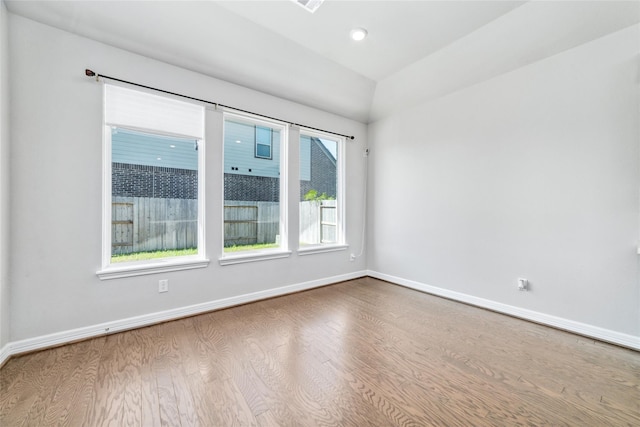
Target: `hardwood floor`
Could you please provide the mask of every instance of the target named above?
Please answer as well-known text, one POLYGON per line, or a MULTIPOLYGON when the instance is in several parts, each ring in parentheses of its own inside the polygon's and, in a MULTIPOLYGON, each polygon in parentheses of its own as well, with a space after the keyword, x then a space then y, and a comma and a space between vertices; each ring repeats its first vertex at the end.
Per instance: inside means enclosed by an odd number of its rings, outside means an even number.
POLYGON ((640 353, 410 290, 371 278, 366 278, 64 346, 11 359, 0 371, 0 425, 139 426, 277 426, 281 425, 304 426, 471 426, 537 425, 608 426, 640 425, 640 353))

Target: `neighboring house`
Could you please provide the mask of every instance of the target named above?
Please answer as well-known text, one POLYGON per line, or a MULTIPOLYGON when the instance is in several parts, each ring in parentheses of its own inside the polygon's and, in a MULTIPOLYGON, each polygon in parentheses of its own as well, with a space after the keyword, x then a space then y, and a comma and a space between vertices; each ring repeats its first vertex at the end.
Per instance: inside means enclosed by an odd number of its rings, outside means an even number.
POLYGON ((124 197, 145 197, 160 198, 197 199, 197 175, 198 161, 196 140, 153 135, 120 128, 112 129, 112 195, 124 197))
MULTIPOLYGON (((196 140, 152 135, 131 130, 119 128, 112 131, 112 196, 193 199, 197 198, 197 175, 198 161, 196 140)), ((240 201, 279 201, 279 182, 280 136, 278 131, 242 123, 227 122, 224 144, 224 171, 225 199, 240 201)), ((319 138, 303 136, 300 142, 300 199, 311 189, 335 197, 336 193, 336 159, 319 138)))
POLYGON ((337 180, 337 162, 335 156, 329 151, 325 145, 319 138, 302 136, 301 141, 301 164, 300 189, 301 201, 309 190, 315 190, 320 194, 326 193, 330 197, 335 198, 337 194, 336 190, 337 180))
MULTIPOLYGON (((279 201, 279 182, 280 136, 278 131, 249 124, 228 121, 225 127, 224 150, 224 180, 226 200, 257 201, 279 201)), ((302 136, 300 143, 300 176, 301 184, 300 193, 301 201, 309 190, 314 189, 320 194, 325 193, 331 197, 336 197, 336 159, 318 138, 302 136)))
MULTIPOLYGON (((162 136, 121 128, 114 128, 111 135, 112 149, 112 218, 113 254, 142 250, 175 249, 194 247, 197 236, 198 162, 197 141, 188 139, 162 136), (173 224, 172 228, 157 224, 173 224), (185 237, 177 241, 177 235, 185 237)), ((224 151, 225 246, 276 242, 279 234, 278 204, 280 189, 280 136, 278 131, 255 125, 227 121, 225 126, 224 151)), ((303 136, 300 142, 300 201, 310 189, 331 197, 336 197, 336 158, 319 138, 303 136)), ((308 225, 301 225, 303 241, 320 242, 330 231, 324 232, 320 224, 321 213, 318 207, 310 214, 305 209, 308 225)), ((324 229, 331 225, 325 220, 324 229)))

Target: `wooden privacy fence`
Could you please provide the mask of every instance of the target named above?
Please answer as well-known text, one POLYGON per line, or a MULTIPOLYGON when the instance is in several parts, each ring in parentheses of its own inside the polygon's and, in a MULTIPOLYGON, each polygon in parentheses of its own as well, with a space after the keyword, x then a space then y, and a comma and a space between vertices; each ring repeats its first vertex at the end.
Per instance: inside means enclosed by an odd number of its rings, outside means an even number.
MULTIPOLYGON (((225 201, 224 214, 224 243, 225 247, 236 245, 244 245, 279 242, 279 202, 225 201)), ((300 202, 300 243, 305 244, 332 243, 337 242, 337 223, 336 200, 324 200, 322 201, 306 201, 300 202)))
MULTIPOLYGON (((198 225, 197 220, 197 200, 193 199, 126 197, 112 197, 112 255, 148 251, 197 248, 198 225)), ((280 211, 278 202, 225 201, 224 210, 224 246, 272 243, 279 241, 279 229, 280 211)), ((300 202, 300 242, 304 244, 331 243, 336 241, 336 200, 300 202)))
POLYGON ((273 243, 279 241, 279 229, 280 211, 278 202, 233 201, 226 200, 224 207, 224 247, 267 243, 273 243))
POLYGON ((306 201, 300 202, 300 244, 336 243, 337 237, 337 225, 336 204, 336 200, 325 200, 321 201, 306 201))
POLYGON ((112 197, 112 254, 123 254, 136 252, 193 248, 197 247, 197 237, 198 233, 197 214, 197 199, 150 198, 138 197, 112 197))

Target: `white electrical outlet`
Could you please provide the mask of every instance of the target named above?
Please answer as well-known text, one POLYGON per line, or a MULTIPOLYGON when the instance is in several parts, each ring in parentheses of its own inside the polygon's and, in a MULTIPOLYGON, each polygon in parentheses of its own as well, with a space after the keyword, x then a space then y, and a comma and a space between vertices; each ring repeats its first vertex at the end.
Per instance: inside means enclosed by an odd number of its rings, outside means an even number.
POLYGON ((162 279, 164 280, 159 280, 158 287, 158 291, 159 293, 168 292, 168 283, 169 285, 168 279, 162 279))
POLYGON ((518 278, 518 290, 523 291, 527 291, 528 289, 528 280, 523 278, 518 278))

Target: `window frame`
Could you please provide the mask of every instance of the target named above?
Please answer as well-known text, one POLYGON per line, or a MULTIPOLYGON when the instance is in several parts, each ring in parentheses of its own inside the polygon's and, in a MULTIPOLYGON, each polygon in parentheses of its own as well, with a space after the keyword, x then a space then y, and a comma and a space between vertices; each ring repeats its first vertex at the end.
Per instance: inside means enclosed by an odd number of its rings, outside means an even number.
MULTIPOLYGON (((102 168, 102 252, 101 269, 95 273, 101 280, 105 280, 183 270, 208 267, 209 261, 206 257, 205 224, 205 149, 204 128, 200 138, 151 129, 146 129, 129 126, 107 124, 103 114, 102 127, 103 131, 102 156, 103 161, 102 168), (169 257, 150 260, 111 263, 112 253, 112 131, 113 127, 163 136, 176 137, 196 140, 198 149, 198 189, 197 193, 198 201, 198 224, 197 229, 198 251, 196 255, 169 257)), ((103 102, 106 110, 107 96, 106 98, 107 84, 103 84, 103 102)), ((206 110, 202 107, 202 122, 204 127, 206 110)), ((132 89, 140 92, 160 96, 144 90, 132 89)))
MULTIPOLYGON (((345 169, 346 140, 344 137, 311 129, 301 127, 299 132, 298 145, 303 136, 312 137, 336 141, 337 145, 336 150, 336 171, 337 175, 336 182, 336 242, 311 244, 301 246, 300 237, 300 231, 299 226, 298 245, 297 255, 309 255, 311 254, 345 250, 349 247, 346 241, 345 217, 346 212, 345 205, 345 169)), ((298 160, 298 178, 300 182, 301 170, 301 166, 299 158, 298 160)), ((298 216, 300 219, 300 206, 297 202, 298 216)))
POLYGON ((289 203, 288 198, 289 178, 289 123, 268 119, 253 114, 224 111, 222 121, 223 132, 222 145, 222 152, 223 164, 225 157, 224 149, 226 138, 226 122, 229 121, 254 126, 254 133, 257 126, 267 127, 271 129, 271 160, 273 160, 273 129, 280 130, 279 157, 280 162, 279 173, 279 198, 280 210, 279 221, 280 243, 279 247, 274 248, 225 253, 224 248, 224 210, 225 202, 224 175, 226 171, 222 167, 222 195, 221 206, 222 212, 221 235, 219 264, 223 266, 272 259, 285 258, 290 256, 292 252, 289 248, 289 230, 288 215, 289 203))

